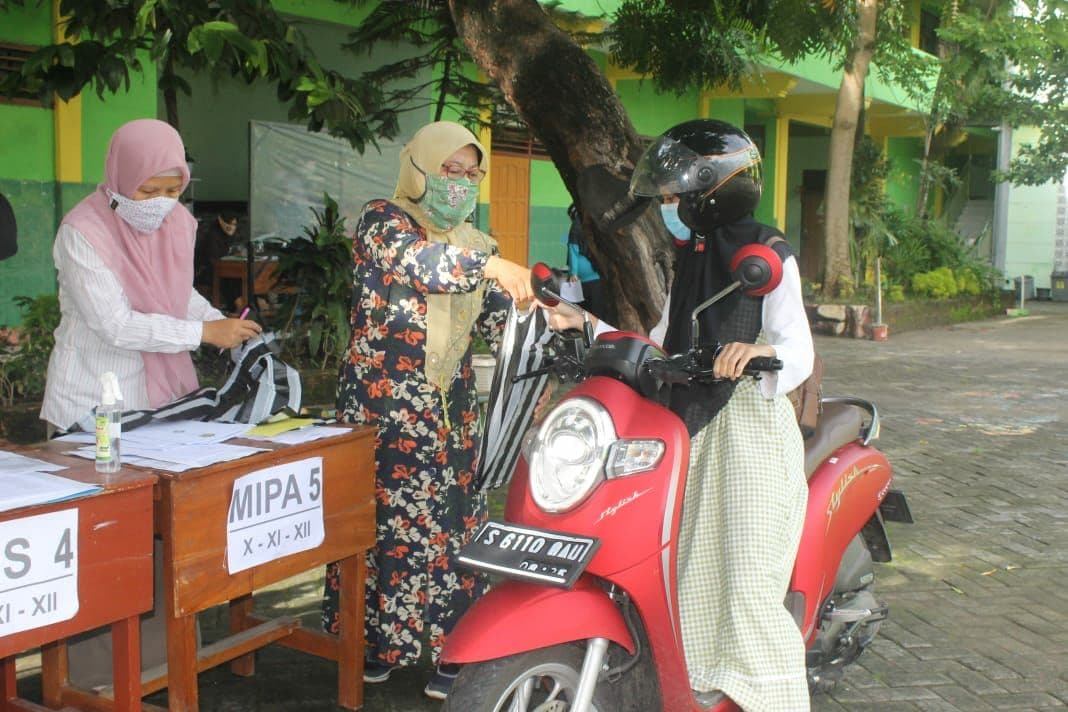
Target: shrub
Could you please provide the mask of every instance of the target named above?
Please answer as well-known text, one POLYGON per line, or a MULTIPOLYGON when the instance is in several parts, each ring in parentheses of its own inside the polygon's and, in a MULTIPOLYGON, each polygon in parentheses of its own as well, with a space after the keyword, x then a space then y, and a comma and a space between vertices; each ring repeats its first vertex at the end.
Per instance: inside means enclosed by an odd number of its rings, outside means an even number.
POLYGON ((319 363, 320 369, 337 364, 348 342, 350 323, 350 304, 352 292, 352 240, 335 200, 324 193, 322 209, 311 208, 315 220, 313 224, 303 227, 304 235, 290 240, 279 251, 279 271, 284 282, 295 287, 295 291, 284 298, 282 311, 285 320, 284 331, 299 333, 298 341, 305 353, 293 353, 296 357, 304 356, 319 363))
POLYGON ((60 312, 58 298, 54 293, 33 298, 26 296, 16 296, 13 300, 21 311, 21 325, 16 339, 9 338, 0 344, 0 404, 8 406, 19 400, 30 400, 39 398, 43 395, 49 358, 54 344, 54 332, 60 320, 60 312))
POLYGON ((940 267, 934 270, 913 275, 912 288, 915 293, 940 299, 955 296, 959 290, 957 279, 949 267, 940 267))

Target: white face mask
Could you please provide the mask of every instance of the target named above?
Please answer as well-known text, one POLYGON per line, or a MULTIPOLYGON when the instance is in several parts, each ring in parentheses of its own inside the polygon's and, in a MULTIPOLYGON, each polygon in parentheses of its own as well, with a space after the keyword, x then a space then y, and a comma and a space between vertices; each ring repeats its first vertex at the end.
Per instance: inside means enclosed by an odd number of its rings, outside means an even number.
POLYGON ((132 227, 142 233, 150 233, 158 230, 164 220, 178 203, 178 199, 165 197, 157 197, 144 200, 132 200, 109 190, 105 190, 110 200, 110 207, 126 222, 132 227))

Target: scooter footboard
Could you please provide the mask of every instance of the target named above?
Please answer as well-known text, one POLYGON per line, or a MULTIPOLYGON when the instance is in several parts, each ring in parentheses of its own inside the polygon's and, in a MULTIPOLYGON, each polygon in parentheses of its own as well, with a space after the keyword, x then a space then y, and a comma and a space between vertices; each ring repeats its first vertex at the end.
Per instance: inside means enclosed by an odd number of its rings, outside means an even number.
POLYGON ((588 577, 581 577, 572 589, 566 590, 520 581, 507 581, 497 584, 466 613, 447 637, 442 653, 442 660, 448 663, 469 663, 493 659, 563 643, 597 637, 607 638, 634 654, 635 644, 618 608, 596 582, 588 577))

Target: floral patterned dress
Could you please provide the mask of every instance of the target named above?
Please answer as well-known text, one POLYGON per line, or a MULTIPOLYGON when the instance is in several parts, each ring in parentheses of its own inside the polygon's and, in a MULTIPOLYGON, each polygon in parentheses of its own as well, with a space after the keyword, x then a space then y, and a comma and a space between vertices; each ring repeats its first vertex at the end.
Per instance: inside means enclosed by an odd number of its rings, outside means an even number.
MULTIPOLYGON (((413 665, 421 655, 424 638, 430 641, 432 662, 437 662, 443 642, 457 620, 486 588, 485 580, 471 571, 457 568, 454 556, 487 517, 485 496, 474 488, 473 478, 482 432, 470 348, 463 356, 447 389, 434 386, 424 374, 428 294, 471 292, 479 286, 489 253, 428 241, 424 230, 402 209, 382 199, 366 205, 354 238, 354 291, 351 339, 347 358, 340 369, 337 405, 341 421, 377 425, 376 456, 377 544, 367 555, 366 637, 369 657, 391 665, 413 665)), ((489 283, 471 337, 478 331, 495 348, 501 335, 511 298, 493 282, 489 283)), ((338 632, 338 578, 335 564, 328 568, 323 608, 324 629, 338 632)))

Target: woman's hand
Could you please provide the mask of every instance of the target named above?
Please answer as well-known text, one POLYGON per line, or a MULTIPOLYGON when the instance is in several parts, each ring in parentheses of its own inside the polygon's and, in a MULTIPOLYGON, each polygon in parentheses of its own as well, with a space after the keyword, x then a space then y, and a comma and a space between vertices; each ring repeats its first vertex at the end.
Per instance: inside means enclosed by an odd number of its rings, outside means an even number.
POLYGON ((262 329, 258 323, 250 320, 234 318, 221 319, 203 322, 202 342, 224 349, 232 348, 238 345, 260 333, 262 329))
POLYGON ((760 345, 738 342, 731 342, 724 346, 716 357, 713 366, 713 374, 717 378, 736 380, 742 376, 744 368, 753 357, 761 356, 774 358, 777 354, 770 345, 760 345))
POLYGON ((530 270, 527 268, 494 255, 487 261, 483 272, 485 277, 497 281, 501 288, 511 296, 517 307, 533 299, 533 293, 530 281, 530 270))

